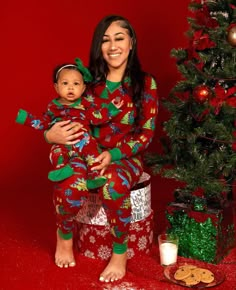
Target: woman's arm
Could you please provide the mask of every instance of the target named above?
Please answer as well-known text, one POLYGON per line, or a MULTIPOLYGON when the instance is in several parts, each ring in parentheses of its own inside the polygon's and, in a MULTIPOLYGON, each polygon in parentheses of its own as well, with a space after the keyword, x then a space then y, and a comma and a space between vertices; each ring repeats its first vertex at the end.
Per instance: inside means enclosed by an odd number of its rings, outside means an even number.
POLYGON ((141 152, 146 149, 151 142, 155 132, 155 127, 156 119, 158 112, 158 99, 157 88, 156 83, 154 79, 149 77, 146 86, 145 96, 144 98, 142 115, 143 117, 140 122, 140 127, 141 131, 135 134, 131 133, 127 135, 124 139, 119 142, 119 146, 107 151, 102 152, 96 159, 96 161, 101 163, 97 166, 92 168, 92 170, 101 170, 101 175, 103 175, 106 169, 112 161, 120 160, 122 158, 128 158, 141 152))
POLYGON ((148 76, 146 79, 145 91, 144 92, 144 97, 142 105, 143 107, 141 120, 140 118, 139 123, 139 127, 140 131, 135 133, 130 132, 130 134, 127 134, 124 139, 119 142, 119 146, 108 151, 112 157, 112 161, 119 160, 123 158, 128 158, 142 152, 142 151, 146 150, 149 145, 152 141, 155 131, 156 120, 158 113, 158 98, 156 81, 152 77, 148 76))
POLYGON ((67 145, 72 145, 78 142, 78 137, 82 135, 85 132, 81 131, 79 133, 79 130, 83 127, 80 123, 76 122, 72 122, 69 120, 65 121, 61 121, 54 124, 49 130, 45 131, 45 138, 48 143, 60 144, 67 145))

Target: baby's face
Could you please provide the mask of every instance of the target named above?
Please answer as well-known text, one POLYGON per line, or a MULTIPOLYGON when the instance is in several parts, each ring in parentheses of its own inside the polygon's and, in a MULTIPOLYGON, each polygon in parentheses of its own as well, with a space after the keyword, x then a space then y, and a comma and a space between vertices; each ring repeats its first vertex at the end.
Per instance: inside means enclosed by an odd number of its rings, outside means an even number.
POLYGON ((64 69, 60 72, 57 83, 55 84, 55 88, 58 94, 60 99, 59 100, 62 104, 69 105, 73 103, 78 99, 81 97, 85 90, 86 86, 84 82, 82 74, 78 71, 70 69, 64 69))

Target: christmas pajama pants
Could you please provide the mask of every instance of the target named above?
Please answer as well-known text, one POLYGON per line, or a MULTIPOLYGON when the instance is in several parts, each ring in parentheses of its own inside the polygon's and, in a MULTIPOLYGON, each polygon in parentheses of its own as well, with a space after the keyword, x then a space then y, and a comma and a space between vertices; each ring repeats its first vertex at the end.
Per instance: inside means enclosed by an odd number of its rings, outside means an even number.
MULTIPOLYGON (((127 243, 128 239, 128 234, 131 217, 131 208, 130 193, 132 188, 138 181, 143 172, 143 166, 140 155, 129 159, 124 159, 111 163, 104 174, 107 178, 107 183, 96 191, 100 197, 109 222, 114 243, 121 244, 127 243)), ((60 182, 57 182, 54 188, 53 199, 55 209, 57 226, 63 237, 71 238, 75 225, 75 217, 80 209, 82 207, 88 196, 88 192, 85 181, 87 178, 86 162, 81 157, 76 157, 71 161, 71 165, 74 169, 74 175, 60 182)))

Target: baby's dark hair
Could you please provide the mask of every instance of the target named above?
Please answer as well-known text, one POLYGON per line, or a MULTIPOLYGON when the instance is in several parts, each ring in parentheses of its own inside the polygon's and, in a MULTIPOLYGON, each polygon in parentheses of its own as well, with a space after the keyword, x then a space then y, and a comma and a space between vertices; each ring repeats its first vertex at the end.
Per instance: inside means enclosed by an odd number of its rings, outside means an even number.
POLYGON ((82 74, 83 78, 85 83, 87 83, 91 82, 93 78, 89 70, 85 65, 84 67, 82 60, 78 58, 75 58, 75 64, 71 63, 73 64, 69 63, 60 65, 55 68, 53 74, 53 82, 56 83, 57 83, 58 79, 59 76, 61 71, 65 68, 65 69, 76 70, 82 74))
POLYGON ((53 83, 57 83, 60 73, 64 68, 67 69, 71 70, 75 70, 81 73, 76 65, 77 64, 65 63, 63 64, 58 65, 54 68, 53 73, 53 83))

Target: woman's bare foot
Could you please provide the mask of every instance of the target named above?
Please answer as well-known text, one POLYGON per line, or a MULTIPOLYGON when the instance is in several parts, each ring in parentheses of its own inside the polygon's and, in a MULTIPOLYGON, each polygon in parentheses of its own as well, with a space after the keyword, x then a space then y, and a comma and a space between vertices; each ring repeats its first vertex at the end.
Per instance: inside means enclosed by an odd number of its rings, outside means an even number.
POLYGON ((57 241, 55 257, 55 263, 58 267, 62 268, 65 267, 65 268, 69 267, 73 267, 76 265, 73 252, 73 239, 65 240, 59 235, 58 230, 57 232, 57 241))
POLYGON ((111 282, 116 281, 123 278, 124 277, 126 272, 127 256, 127 252, 123 253, 125 254, 117 254, 113 253, 111 258, 108 264, 104 270, 101 274, 99 280, 102 282, 111 282))

